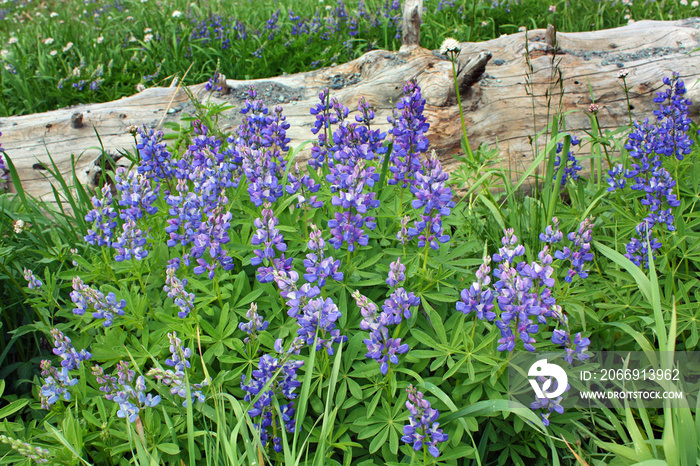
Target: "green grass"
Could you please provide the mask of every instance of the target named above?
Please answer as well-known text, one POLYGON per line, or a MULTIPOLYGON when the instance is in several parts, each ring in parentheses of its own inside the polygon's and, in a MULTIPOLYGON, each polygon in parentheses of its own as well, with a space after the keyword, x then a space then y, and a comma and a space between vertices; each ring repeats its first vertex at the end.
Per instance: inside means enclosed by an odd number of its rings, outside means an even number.
MULTIPOLYGON (((198 2, 175 1, 169 2, 128 0, 102 1, 51 0, 42 2, 8 1, 0 6, 0 78, 2 85, 0 96, 0 116, 34 113, 81 103, 110 101, 135 93, 137 86, 166 86, 192 66, 184 84, 206 82, 217 70, 234 79, 251 79, 304 71, 351 60, 376 47, 395 51, 401 44, 397 36, 398 12, 389 1, 366 0, 366 14, 360 14, 357 0, 347 0, 342 11, 334 1, 254 0, 198 2), (291 9, 310 26, 299 34, 292 34, 291 9), (274 31, 267 28, 267 23, 276 11, 280 13, 274 31)), ((639 0, 629 7, 613 0, 563 2, 551 2, 556 8, 556 14, 549 12, 550 2, 537 0, 502 2, 457 0, 450 2, 426 1, 421 34, 422 46, 435 50, 447 35, 462 41, 480 41, 519 31, 520 27, 540 28, 554 22, 561 31, 579 31, 608 28, 627 24, 628 18, 665 20, 686 18, 698 13, 696 8, 681 5, 676 1, 655 1, 648 6, 639 0)))

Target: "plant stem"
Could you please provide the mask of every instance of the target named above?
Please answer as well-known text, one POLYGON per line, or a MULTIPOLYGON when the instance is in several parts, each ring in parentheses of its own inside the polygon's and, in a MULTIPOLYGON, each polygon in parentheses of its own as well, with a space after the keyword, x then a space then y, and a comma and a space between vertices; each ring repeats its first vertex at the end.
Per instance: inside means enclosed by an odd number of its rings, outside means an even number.
POLYGON ((467 152, 469 159, 472 163, 475 163, 474 156, 469 144, 464 117, 464 114, 457 79, 456 64, 455 66, 456 57, 454 52, 451 52, 450 55, 452 65, 453 75, 453 79, 455 87, 456 97, 458 104, 460 116, 462 131, 462 135, 464 139, 467 152))

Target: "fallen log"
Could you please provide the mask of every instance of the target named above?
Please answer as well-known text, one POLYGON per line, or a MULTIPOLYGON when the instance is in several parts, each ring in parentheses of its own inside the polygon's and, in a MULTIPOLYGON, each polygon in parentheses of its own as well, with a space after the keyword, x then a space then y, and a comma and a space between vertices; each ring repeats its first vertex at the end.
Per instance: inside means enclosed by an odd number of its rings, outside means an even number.
MULTIPOLYGON (((472 149, 483 143, 498 147, 501 162, 516 173, 523 170, 533 160, 532 135, 545 128, 548 118, 560 104, 563 112, 575 111, 566 117, 566 129, 579 136, 591 128, 587 112, 593 95, 600 108, 598 115, 603 130, 629 124, 626 99, 617 73, 624 68, 630 71, 627 80, 633 117, 638 120, 650 115, 655 106, 651 99, 662 86, 661 78, 677 70, 690 89, 689 98, 700 97, 700 89, 692 88, 700 76, 700 55, 689 53, 700 46, 700 18, 673 22, 640 21, 618 29, 577 33, 536 30, 509 35, 482 43, 462 43, 459 58, 460 97, 465 111, 467 133, 472 149)), ((314 119, 308 109, 318 101, 318 92, 326 87, 345 105, 353 109, 363 95, 375 110, 377 124, 385 130, 390 128, 387 119, 401 95, 404 82, 415 76, 427 102, 425 110, 430 126, 428 136, 447 170, 452 170, 459 164, 452 156, 460 153, 461 125, 453 81, 451 62, 437 52, 418 46, 420 13, 413 0, 405 3, 413 25, 400 52, 374 50, 351 62, 310 72, 246 81, 226 80, 231 92, 224 94, 206 92, 204 84, 189 86, 189 93, 200 102, 229 103, 237 107, 222 114, 220 121, 224 130, 230 130, 242 121, 239 112, 251 84, 268 106, 282 105, 291 127, 288 132, 292 147, 314 137, 310 131, 314 119)), ((71 157, 76 159, 77 183, 90 184, 89 173, 100 153, 98 134, 105 149, 114 153, 119 149, 133 147, 134 139, 126 129, 132 125, 156 127, 192 114, 193 107, 184 88, 149 88, 131 97, 107 103, 82 105, 33 115, 0 118, 0 142, 16 165, 23 188, 29 194, 42 197, 52 193, 45 169, 50 166, 49 153, 66 179, 71 179, 71 157)))

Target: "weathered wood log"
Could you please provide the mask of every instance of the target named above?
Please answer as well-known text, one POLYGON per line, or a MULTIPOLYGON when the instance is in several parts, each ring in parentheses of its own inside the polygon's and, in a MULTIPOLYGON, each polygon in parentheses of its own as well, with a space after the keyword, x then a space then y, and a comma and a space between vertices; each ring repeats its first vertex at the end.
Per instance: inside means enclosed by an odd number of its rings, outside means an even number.
MULTIPOLYGON (((566 117, 566 129, 579 136, 591 126, 586 112, 593 96, 600 109, 598 116, 603 130, 629 124, 626 99, 618 75, 619 69, 626 68, 633 118, 640 119, 650 115, 655 105, 651 100, 662 85, 661 78, 677 70, 690 89, 690 98, 700 96, 693 86, 700 76, 700 55, 688 53, 700 46, 700 19, 670 22, 640 21, 622 28, 593 32, 555 34, 556 56, 545 38, 546 30, 534 30, 527 33, 521 32, 482 43, 462 43, 459 67, 468 86, 462 93, 468 136, 473 149, 481 143, 498 145, 503 163, 516 172, 529 164, 533 155, 528 136, 546 127, 546 114, 553 112, 561 97, 562 111, 576 111, 566 117), (553 80, 553 63, 557 63, 562 76, 561 89, 553 80)), ((268 106, 282 105, 291 127, 288 133, 293 147, 314 136, 309 131, 314 119, 309 110, 321 89, 329 87, 333 96, 349 107, 355 107, 360 96, 364 96, 374 109, 378 126, 389 130, 387 119, 401 95, 404 82, 415 76, 427 101, 425 112, 431 126, 428 135, 448 171, 459 163, 451 156, 460 152, 460 120, 455 98, 451 63, 437 52, 416 47, 404 52, 372 51, 351 62, 310 72, 248 81, 227 80, 231 92, 225 95, 206 93, 203 84, 190 86, 189 90, 198 101, 227 102, 239 107, 224 114, 223 127, 231 129, 242 121, 238 111, 245 100, 248 86, 254 85, 268 106)), ((51 192, 41 167, 49 165, 48 151, 63 174, 70 177, 71 154, 77 158, 78 182, 87 183, 87 169, 99 153, 97 131, 106 149, 113 150, 133 146, 135 140, 126 130, 131 125, 159 126, 162 121, 177 121, 193 109, 184 90, 177 88, 151 88, 133 96, 109 103, 83 105, 34 115, 0 118, 1 143, 16 165, 25 191, 37 197, 51 192), (82 126, 78 124, 75 114, 82 114, 82 126)))

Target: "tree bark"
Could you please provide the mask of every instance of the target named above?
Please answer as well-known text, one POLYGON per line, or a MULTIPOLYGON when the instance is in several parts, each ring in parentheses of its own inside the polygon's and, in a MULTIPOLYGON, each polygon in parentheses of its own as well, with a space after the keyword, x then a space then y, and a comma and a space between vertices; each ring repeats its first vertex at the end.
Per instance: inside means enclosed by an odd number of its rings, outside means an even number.
MULTIPOLYGON (((579 138, 591 129, 588 111, 592 96, 600 107, 598 114, 602 132, 629 124, 627 102, 618 73, 623 68, 629 69, 627 83, 634 120, 652 116, 654 93, 662 88, 661 78, 677 70, 686 83, 691 99, 700 97, 699 86, 694 86, 700 75, 700 55, 690 52, 700 46, 700 19, 668 22, 641 21, 621 28, 595 32, 567 33, 557 32, 551 43, 543 29, 523 32, 480 43, 462 43, 458 69, 468 137, 473 149, 482 143, 498 147, 501 163, 511 169, 514 177, 532 162, 535 142, 541 149, 545 139, 531 137, 543 130, 561 102, 561 112, 572 112, 566 116, 566 129, 579 138)), ((453 156, 460 153, 461 126, 454 88, 451 62, 438 53, 415 46, 398 52, 374 50, 349 63, 305 73, 247 81, 227 80, 231 92, 225 95, 206 93, 203 84, 189 86, 189 92, 200 102, 231 103, 237 108, 223 113, 219 123, 228 132, 241 122, 239 110, 245 101, 247 88, 252 85, 268 106, 282 105, 291 127, 288 132, 292 148, 314 137, 310 131, 314 120, 308 109, 317 103, 319 90, 329 87, 332 95, 352 110, 363 95, 375 110, 377 128, 389 130, 387 120, 401 96, 404 82, 415 76, 426 100, 425 113, 430 124, 428 136, 448 172, 459 166, 453 156)), ((43 167, 50 166, 48 152, 64 176, 71 180, 71 155, 76 157, 77 182, 89 184, 91 166, 100 153, 98 133, 105 148, 115 154, 119 149, 133 147, 135 139, 126 131, 130 124, 161 128, 163 122, 177 121, 194 111, 186 92, 179 88, 152 88, 130 97, 108 103, 84 105, 34 115, 0 118, 0 142, 17 167, 24 190, 34 196, 52 195, 43 167)), ((298 155, 302 161, 309 153, 308 146, 298 155)), ((694 119, 698 112, 695 105, 691 110, 694 119)))

